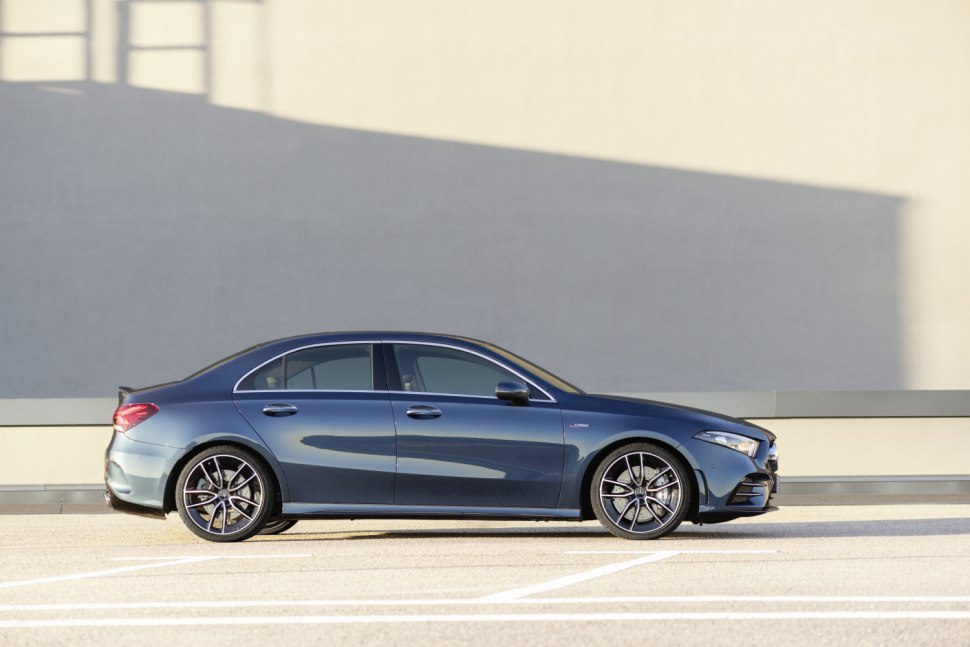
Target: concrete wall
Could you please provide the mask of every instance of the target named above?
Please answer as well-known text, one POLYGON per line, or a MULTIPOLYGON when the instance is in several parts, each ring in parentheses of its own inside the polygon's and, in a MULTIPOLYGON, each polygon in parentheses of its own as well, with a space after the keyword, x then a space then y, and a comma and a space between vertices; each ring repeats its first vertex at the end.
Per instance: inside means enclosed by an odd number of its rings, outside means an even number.
MULTIPOLYGON (((854 497, 869 501, 874 494, 892 501, 970 500, 970 473, 966 457, 970 455, 970 392, 906 392, 890 393, 652 393, 628 394, 714 409, 750 419, 778 434, 783 500, 787 504, 825 500, 852 501, 854 497)), ((111 427, 100 422, 109 420, 117 400, 111 399, 45 399, 0 400, 0 513, 101 510, 103 455, 112 433, 111 427)))
POLYGON ((592 390, 632 391, 970 389, 969 220, 970 110, 970 7, 964 2, 859 1, 627 2, 317 1, 0 0, 0 304, 0 398, 110 397, 117 384, 144 385, 186 375, 210 361, 261 340, 308 331, 371 327, 442 330, 493 339, 592 390))
POLYGON ((101 426, 70 426, 0 427, 0 442, 4 455, 0 467, 0 485, 51 485, 103 483, 104 465, 104 454, 113 432, 111 425, 101 426))
MULTIPOLYGON (((970 418, 898 418, 894 419, 775 419, 754 421, 776 433, 781 454, 780 473, 784 478, 818 477, 837 482, 843 477, 915 477, 969 476, 966 457, 970 455, 970 418)), ((0 427, 0 445, 5 449, 0 471, 0 485, 38 485, 97 484, 103 481, 104 453, 112 433, 111 426, 0 427)))

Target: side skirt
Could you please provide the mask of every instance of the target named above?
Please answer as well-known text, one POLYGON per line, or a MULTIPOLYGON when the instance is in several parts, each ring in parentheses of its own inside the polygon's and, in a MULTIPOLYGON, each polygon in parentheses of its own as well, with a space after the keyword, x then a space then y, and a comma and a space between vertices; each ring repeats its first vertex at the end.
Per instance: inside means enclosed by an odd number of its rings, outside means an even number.
POLYGON ((459 520, 581 520, 580 510, 576 509, 494 507, 471 507, 449 506, 347 504, 283 503, 282 518, 287 519, 313 518, 330 519, 361 519, 372 518, 425 519, 431 518, 459 520))

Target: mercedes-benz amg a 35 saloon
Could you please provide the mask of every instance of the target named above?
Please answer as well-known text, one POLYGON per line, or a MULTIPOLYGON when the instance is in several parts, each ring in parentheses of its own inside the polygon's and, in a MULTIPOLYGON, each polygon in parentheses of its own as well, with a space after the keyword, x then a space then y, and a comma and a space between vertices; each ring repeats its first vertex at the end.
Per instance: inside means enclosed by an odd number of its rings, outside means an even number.
POLYGON ((223 360, 179 382, 139 389, 120 388, 112 439, 106 451, 106 499, 115 510, 161 517, 176 509, 189 530, 209 541, 235 541, 285 530, 302 518, 401 518, 579 520, 597 518, 610 533, 628 539, 654 539, 672 532, 681 522, 714 523, 767 512, 776 485, 777 453, 774 434, 751 424, 712 413, 662 403, 586 393, 537 366, 490 343, 454 336, 408 333, 366 332, 301 336, 264 343, 223 360))

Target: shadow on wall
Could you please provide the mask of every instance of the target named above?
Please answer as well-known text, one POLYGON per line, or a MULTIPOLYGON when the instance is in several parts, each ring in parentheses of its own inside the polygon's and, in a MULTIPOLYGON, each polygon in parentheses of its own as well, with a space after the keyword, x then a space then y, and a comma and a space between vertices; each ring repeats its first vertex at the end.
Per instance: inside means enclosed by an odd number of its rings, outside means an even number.
POLYGON ((89 83, 55 85, 0 84, 0 186, 3 234, 0 238, 0 347, 3 351, 0 398, 111 396, 118 383, 145 385, 186 375, 214 359, 266 339, 319 330, 386 328, 453 332, 489 339, 522 354, 588 389, 604 391, 866 389, 905 389, 900 342, 898 236, 902 200, 896 197, 323 127, 209 105, 201 97, 89 83))

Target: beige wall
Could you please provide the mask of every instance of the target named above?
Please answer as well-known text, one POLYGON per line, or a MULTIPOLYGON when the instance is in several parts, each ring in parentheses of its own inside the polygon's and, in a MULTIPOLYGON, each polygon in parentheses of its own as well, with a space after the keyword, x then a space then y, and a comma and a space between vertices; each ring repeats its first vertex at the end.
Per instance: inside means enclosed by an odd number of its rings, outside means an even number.
MULTIPOLYGON (((425 0, 138 2, 93 1, 89 66, 84 65, 85 38, 4 38, 0 44, 0 81, 83 80, 118 83, 119 56, 125 57, 130 85, 204 95, 212 103, 305 122, 427 137, 881 193, 904 198, 900 282, 906 386, 917 389, 970 389, 970 299, 965 298, 970 272, 970 118, 970 2, 886 0, 619 1, 598 4, 577 0, 425 0), (118 50, 118 9, 130 7, 128 30, 131 46, 178 45, 182 50, 118 50)), ((83 31, 86 24, 81 0, 3 0, 0 21, 5 32, 83 31)))
POLYGON ((784 476, 922 476, 967 475, 970 470, 970 418, 861 418, 857 419, 777 419, 752 421, 776 433, 780 452, 780 473, 784 476))
MULTIPOLYGON (((774 419, 753 421, 777 433, 780 452, 780 472, 783 477, 870 476, 924 476, 967 475, 970 452, 970 418, 898 418, 894 419, 774 419)), ((104 453, 112 432, 109 426, 68 427, 0 427, 0 444, 4 454, 0 461, 0 485, 96 484, 102 482, 104 453)))
POLYGON ((0 460, 0 485, 96 484, 103 481, 104 465, 104 454, 113 432, 112 426, 73 426, 69 427, 0 427, 0 446, 2 453, 0 460))

